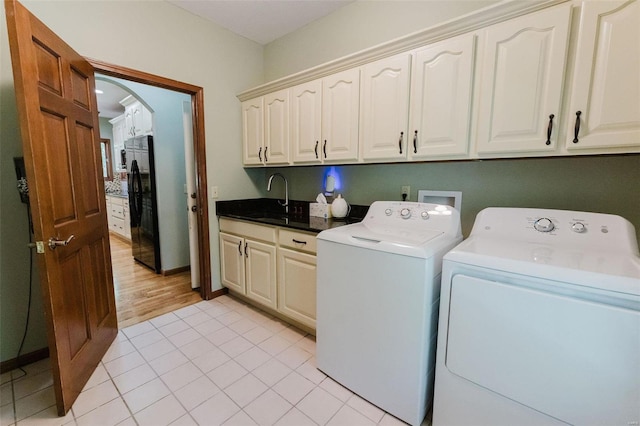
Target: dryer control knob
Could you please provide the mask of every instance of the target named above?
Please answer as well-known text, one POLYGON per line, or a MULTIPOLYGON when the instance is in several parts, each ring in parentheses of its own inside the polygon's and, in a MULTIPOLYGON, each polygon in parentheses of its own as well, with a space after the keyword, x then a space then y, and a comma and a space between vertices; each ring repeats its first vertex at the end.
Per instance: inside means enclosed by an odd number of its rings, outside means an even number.
POLYGON ((577 222, 572 225, 572 230, 577 233, 582 233, 586 232, 587 228, 586 227, 583 223, 579 222, 577 222))
POLYGON ((421 211, 421 216, 423 220, 429 219, 429 215, 427 211, 423 211, 422 213, 421 211))
POLYGON ((550 219, 546 218, 538 218, 534 223, 534 227, 537 231, 542 232, 549 232, 555 229, 553 222, 550 219))
POLYGON ((403 208, 402 210, 401 208, 400 214, 403 219, 407 219, 411 217, 411 210, 407 208, 403 208))
POLYGON ((392 214, 392 209, 388 208, 385 210, 385 214, 388 216, 391 216, 392 214))

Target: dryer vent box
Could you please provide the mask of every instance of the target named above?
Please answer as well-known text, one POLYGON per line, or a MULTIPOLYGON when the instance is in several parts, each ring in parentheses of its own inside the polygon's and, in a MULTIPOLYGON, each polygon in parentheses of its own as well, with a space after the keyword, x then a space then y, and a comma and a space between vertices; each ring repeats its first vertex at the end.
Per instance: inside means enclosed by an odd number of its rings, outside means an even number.
POLYGON ((453 207, 461 213, 462 191, 444 191, 422 190, 418 190, 418 202, 425 203, 431 203, 436 204, 447 205, 453 207))

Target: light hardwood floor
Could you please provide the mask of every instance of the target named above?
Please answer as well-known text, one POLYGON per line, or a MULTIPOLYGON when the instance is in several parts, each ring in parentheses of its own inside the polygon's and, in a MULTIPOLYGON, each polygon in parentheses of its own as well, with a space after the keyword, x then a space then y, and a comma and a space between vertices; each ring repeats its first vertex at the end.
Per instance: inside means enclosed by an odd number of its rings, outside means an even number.
POLYGON ((190 271, 168 276, 157 275, 149 269, 135 262, 132 258, 131 245, 111 235, 110 239, 118 324, 120 329, 201 301, 200 293, 191 289, 190 271))

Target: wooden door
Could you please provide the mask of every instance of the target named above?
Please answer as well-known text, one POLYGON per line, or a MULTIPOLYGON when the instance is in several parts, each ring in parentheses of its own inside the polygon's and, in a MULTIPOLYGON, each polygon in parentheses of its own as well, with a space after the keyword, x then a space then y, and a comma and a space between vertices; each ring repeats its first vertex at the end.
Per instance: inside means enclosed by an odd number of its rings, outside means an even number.
POLYGON ((100 175, 101 159, 93 67, 15 0, 5 2, 16 95, 36 241, 45 241, 45 252, 38 255, 44 308, 58 413, 63 416, 70 408, 117 334, 117 323, 103 181, 100 175), (48 248, 47 241, 51 238, 67 241, 72 235, 67 246, 48 248))
POLYGON ((368 64, 362 67, 362 99, 360 115, 360 144, 364 161, 375 160, 401 160, 407 158, 407 132, 409 112, 409 98, 410 70, 411 54, 403 53, 398 55, 368 64))

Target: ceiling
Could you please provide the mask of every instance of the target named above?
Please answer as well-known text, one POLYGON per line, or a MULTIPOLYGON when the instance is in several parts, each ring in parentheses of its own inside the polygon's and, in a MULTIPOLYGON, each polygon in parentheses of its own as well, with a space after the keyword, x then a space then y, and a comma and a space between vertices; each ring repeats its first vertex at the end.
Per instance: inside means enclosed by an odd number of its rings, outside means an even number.
POLYGON ((130 94, 119 86, 96 78, 95 83, 97 92, 100 89, 103 93, 96 92, 96 94, 99 117, 102 117, 111 119, 124 113, 124 107, 118 102, 130 95, 130 94))
POLYGON ((316 20, 321 18, 350 3, 355 0, 194 0, 168 0, 169 2, 190 12, 213 22, 233 32, 263 45, 267 44, 316 20))
MULTIPOLYGON (((283 36, 331 13, 356 0, 167 0, 171 3, 233 32, 263 45, 283 36)), ((99 117, 113 118, 124 113, 124 108, 118 102, 130 94, 118 86, 102 80, 96 79, 96 89, 104 92, 97 94, 99 117)))

